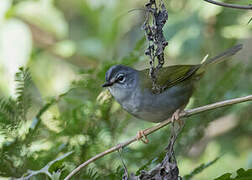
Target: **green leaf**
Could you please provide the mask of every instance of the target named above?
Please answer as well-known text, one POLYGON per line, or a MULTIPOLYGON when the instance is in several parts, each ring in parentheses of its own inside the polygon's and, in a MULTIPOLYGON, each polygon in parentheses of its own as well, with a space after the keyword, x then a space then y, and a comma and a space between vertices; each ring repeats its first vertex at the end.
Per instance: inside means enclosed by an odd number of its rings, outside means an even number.
POLYGON ((99 176, 97 170, 94 168, 89 168, 84 176, 81 177, 84 179, 95 180, 99 179, 99 176))
POLYGON ((51 180, 60 180, 61 172, 62 171, 56 171, 58 172, 53 172, 52 175, 51 180))
POLYGON ((245 170, 242 168, 241 168, 237 170, 237 176, 234 178, 229 177, 233 174, 229 173, 226 173, 223 175, 215 179, 216 180, 251 180, 252 178, 252 169, 245 170))
POLYGON ((30 86, 32 81, 31 80, 31 76, 28 68, 25 68, 21 67, 20 69, 19 67, 19 72, 16 73, 15 80, 17 83, 16 91, 17 99, 16 99, 19 112, 20 116, 23 120, 26 120, 26 116, 27 112, 31 105, 31 99, 29 91, 30 86))
POLYGON ((243 168, 239 168, 241 169, 237 170, 237 177, 235 178, 248 178, 252 179, 252 169, 248 169, 246 172, 243 168))
POLYGON ((31 80, 31 76, 28 68, 24 68, 22 66, 16 74, 15 79, 15 80, 17 84, 16 90, 16 94, 17 98, 13 99, 9 98, 8 100, 2 99, 0 99, 0 122, 2 126, 3 127, 7 127, 12 129, 16 128, 20 121, 25 120, 26 120, 26 115, 28 111, 28 110, 31 106, 31 102, 30 87, 32 81, 31 80))
POLYGON ((17 108, 16 103, 13 99, 9 98, 8 100, 1 98, 0 101, 0 122, 2 127, 3 125, 3 128, 9 127, 14 128, 16 126, 18 117, 17 108))
POLYGON ((226 173, 221 176, 215 179, 216 180, 231 180, 230 176, 233 174, 230 173, 226 173))

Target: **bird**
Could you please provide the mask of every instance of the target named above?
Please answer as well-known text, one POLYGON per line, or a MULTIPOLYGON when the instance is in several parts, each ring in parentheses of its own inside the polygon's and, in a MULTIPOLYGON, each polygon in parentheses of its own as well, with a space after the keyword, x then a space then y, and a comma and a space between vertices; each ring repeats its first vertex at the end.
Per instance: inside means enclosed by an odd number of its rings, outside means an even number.
POLYGON ((182 111, 186 106, 195 89, 196 82, 201 79, 207 69, 213 64, 219 63, 231 56, 235 54, 242 49, 243 44, 239 44, 212 58, 204 59, 200 64, 190 65, 175 65, 163 67, 157 71, 156 78, 157 76, 156 83, 159 87, 164 87, 160 93, 153 93, 152 80, 149 76, 149 69, 139 70, 123 65, 115 65, 109 68, 105 76, 105 82, 101 87, 107 87, 109 91, 115 99, 122 107, 126 111, 136 117, 136 118, 151 122, 159 123, 171 117, 174 119, 178 119, 178 113, 182 111))

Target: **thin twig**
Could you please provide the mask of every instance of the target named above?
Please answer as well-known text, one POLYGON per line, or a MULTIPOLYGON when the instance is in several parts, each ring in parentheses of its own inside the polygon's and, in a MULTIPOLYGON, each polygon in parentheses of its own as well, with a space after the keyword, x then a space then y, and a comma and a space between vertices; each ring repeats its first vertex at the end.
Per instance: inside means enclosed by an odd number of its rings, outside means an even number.
POLYGON ((244 5, 231 4, 220 2, 219 2, 212 0, 204 0, 204 1, 217 5, 225 7, 239 9, 248 10, 252 10, 252 5, 250 4, 246 6, 244 5))
MULTIPOLYGON (((192 115, 200 113, 206 111, 222 107, 235 104, 244 102, 248 101, 252 101, 252 95, 248 95, 248 96, 232 99, 219 102, 207 105, 192 109, 188 110, 184 110, 186 111, 180 113, 179 116, 180 118, 184 117, 188 117, 192 115)), ((136 141, 137 141, 138 137, 137 136, 133 138, 132 138, 127 141, 117 145, 91 158, 85 162, 80 165, 69 174, 64 180, 68 180, 72 177, 83 168, 92 162, 108 154, 118 150, 136 141)), ((165 121, 152 127, 148 128, 143 131, 146 136, 147 136, 152 133, 167 125, 171 122, 171 118, 170 118, 165 121)))

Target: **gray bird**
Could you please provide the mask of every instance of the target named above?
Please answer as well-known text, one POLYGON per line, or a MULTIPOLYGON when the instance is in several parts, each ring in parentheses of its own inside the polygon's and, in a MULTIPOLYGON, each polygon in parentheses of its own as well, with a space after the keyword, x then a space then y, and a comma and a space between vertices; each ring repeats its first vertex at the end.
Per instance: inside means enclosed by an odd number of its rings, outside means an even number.
POLYGON ((143 120, 153 122, 160 122, 165 120, 172 116, 178 109, 182 110, 187 104, 193 92, 195 82, 200 79, 210 65, 221 62, 225 58, 230 57, 242 49, 242 45, 239 44, 216 56, 196 65, 175 65, 161 68, 158 72, 157 77, 157 84, 162 87, 167 87, 160 93, 153 93, 152 88, 152 81, 149 76, 149 69, 139 71, 129 67, 121 65, 112 66, 106 73, 106 82, 101 86, 108 87, 109 91, 122 107, 124 109, 131 114, 136 117, 143 120))

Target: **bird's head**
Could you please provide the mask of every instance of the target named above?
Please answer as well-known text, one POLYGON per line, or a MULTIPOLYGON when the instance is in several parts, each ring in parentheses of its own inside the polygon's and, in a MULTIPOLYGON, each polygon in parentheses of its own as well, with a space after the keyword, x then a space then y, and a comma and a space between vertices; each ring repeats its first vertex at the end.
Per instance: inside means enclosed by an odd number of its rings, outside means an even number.
POLYGON ((123 99, 127 97, 136 87, 137 89, 138 81, 138 71, 132 68, 126 66, 120 65, 113 65, 106 73, 106 78, 105 76, 106 82, 101 86, 103 87, 107 87, 110 89, 109 90, 114 97, 119 100, 123 98, 123 99))

